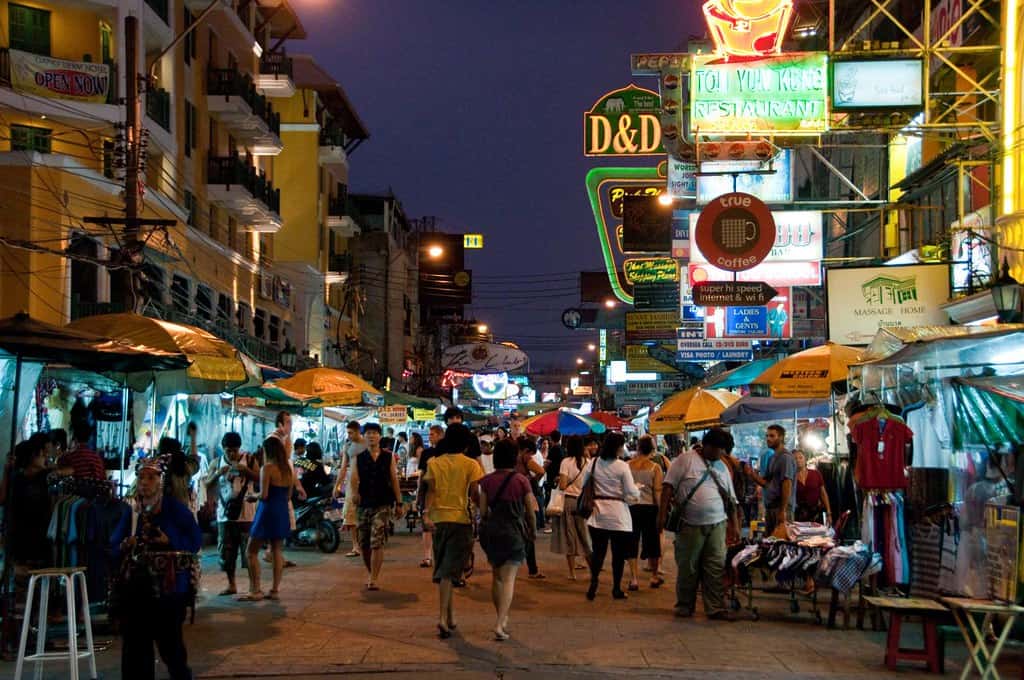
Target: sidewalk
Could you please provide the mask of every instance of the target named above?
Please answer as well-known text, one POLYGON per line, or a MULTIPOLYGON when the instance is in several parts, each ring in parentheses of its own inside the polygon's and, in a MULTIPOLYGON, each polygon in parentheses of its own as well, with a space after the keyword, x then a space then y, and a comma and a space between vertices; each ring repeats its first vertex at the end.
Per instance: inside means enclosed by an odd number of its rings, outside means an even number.
MULTIPOLYGON (((184 626, 192 668, 201 678, 326 677, 330 676, 462 680, 482 678, 698 678, 715 671, 717 677, 753 679, 812 678, 927 677, 918 664, 904 665, 893 675, 883 667, 885 633, 831 630, 815 624, 808 610, 792 616, 785 601, 759 601, 760 621, 712 622, 700 616, 684 621, 672 617, 674 564, 668 559, 666 585, 656 591, 643 587, 626 601, 612 601, 606 574, 596 602, 585 601, 585 571, 574 584, 566 579, 564 559, 548 552, 549 534, 539 538, 538 553, 547 580, 518 579, 510 625, 511 641, 492 642, 493 610, 490 601, 490 571, 478 549, 477 570, 467 588, 456 591, 457 636, 444 642, 436 638, 436 592, 427 569, 418 568, 420 537, 400 531, 390 544, 379 592, 364 591, 365 573, 360 559, 344 557, 346 545, 335 555, 295 550, 288 554, 300 566, 286 570, 279 602, 243 603, 215 595, 226 585, 209 550, 204 559, 203 586, 195 624, 184 626)), ((102 678, 119 678, 119 642, 97 655, 102 678)), ((1020 646, 1005 650, 1001 667, 1005 677, 1015 678, 1024 659, 1020 646)), ((965 653, 962 642, 947 642, 946 674, 959 673, 965 653)), ((56 663, 47 664, 45 678, 67 678, 66 666, 56 663)), ((0 677, 13 677, 13 663, 2 663, 0 677)), ((905 645, 918 643, 905 632, 905 645)), ((270 587, 266 568, 263 587, 270 587)), ((167 677, 161 666, 156 677, 167 677)))

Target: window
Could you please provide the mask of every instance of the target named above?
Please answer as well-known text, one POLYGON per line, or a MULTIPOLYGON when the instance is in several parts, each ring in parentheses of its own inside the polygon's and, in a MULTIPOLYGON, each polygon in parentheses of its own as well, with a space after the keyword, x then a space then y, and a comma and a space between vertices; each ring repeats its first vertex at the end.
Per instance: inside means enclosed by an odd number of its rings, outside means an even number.
POLYGON ((210 236, 217 239, 219 234, 219 226, 217 208, 212 204, 209 206, 207 231, 210 236))
POLYGON ((51 52, 50 37, 50 12, 42 9, 33 8, 11 3, 9 7, 9 15, 10 49, 14 49, 49 56, 51 52))
POLYGON ((33 151, 46 154, 51 153, 52 131, 47 128, 15 124, 11 124, 11 150, 16 151, 33 151))
POLYGON ((191 286, 189 281, 185 277, 175 274, 172 279, 171 292, 171 301, 174 311, 187 316, 190 312, 191 302, 191 286))
POLYGON ((213 293, 209 287, 202 285, 198 285, 196 293, 196 314, 199 319, 210 321, 213 319, 213 293))
POLYGON ((208 119, 208 144, 209 154, 216 156, 218 148, 217 143, 216 125, 214 120, 212 117, 208 119))
MULTIPOLYGON (((196 30, 192 29, 186 36, 184 40, 184 63, 188 65, 197 57, 196 44, 196 30)), ((186 8, 184 11, 184 17, 183 25, 186 30, 193 24, 195 19, 192 13, 186 8)))
POLYGON ((216 313, 216 319, 219 324, 226 326, 230 324, 232 301, 230 297, 224 293, 220 293, 218 296, 218 303, 216 313))
POLYGON ((208 34, 208 60, 210 68, 216 68, 216 66, 219 62, 217 56, 217 37, 211 28, 208 34))
POLYGON ((247 303, 239 302, 237 306, 236 315, 237 324, 240 331, 248 333, 250 329, 250 325, 252 318, 251 308, 247 303))
POLYGON ((147 301, 162 305, 165 299, 165 285, 166 275, 164 269, 150 262, 143 263, 142 277, 143 281, 143 292, 147 301))
POLYGON ((186 157, 191 157, 191 151, 197 146, 197 113, 196 108, 190 101, 186 100, 185 103, 185 149, 184 149, 186 157))
POLYGON ((197 222, 198 210, 198 201, 194 195, 189 189, 184 189, 183 202, 185 210, 187 214, 187 224, 194 227, 198 226, 197 222))
POLYGON ((269 334, 269 343, 272 345, 277 346, 279 341, 281 321, 279 317, 275 315, 270 315, 269 334))
POLYGON ((262 340, 264 338, 266 323, 266 311, 257 308, 253 320, 253 335, 257 338, 262 340))

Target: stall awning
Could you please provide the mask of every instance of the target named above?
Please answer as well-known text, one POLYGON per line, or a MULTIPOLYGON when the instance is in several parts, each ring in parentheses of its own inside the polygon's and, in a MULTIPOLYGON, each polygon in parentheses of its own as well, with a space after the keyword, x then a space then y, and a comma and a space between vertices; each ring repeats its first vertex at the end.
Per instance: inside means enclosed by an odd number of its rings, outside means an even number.
MULTIPOLYGON (((974 351, 986 350, 993 355, 995 348, 987 341, 1024 332, 1024 324, 1001 324, 997 326, 929 326, 880 329, 862 356, 861 366, 888 366, 908 363, 919 360, 932 351, 950 351, 968 354, 974 351)), ((981 365, 989 363, 1006 363, 979 355, 974 363, 981 365)), ((973 357, 962 356, 957 360, 968 364, 973 357)), ((946 364, 955 363, 946 360, 946 364)))
POLYGON ((1015 376, 967 377, 955 378, 953 382, 990 393, 1017 402, 1024 403, 1024 375, 1013 375, 1015 376))
POLYGON ((808 419, 813 418, 824 418, 832 415, 829 399, 785 399, 749 396, 742 398, 722 412, 720 419, 723 424, 735 424, 765 422, 773 420, 788 418, 808 419))
POLYGON ((1024 380, 1019 376, 968 378, 954 378, 952 384, 957 396, 954 403, 954 448, 960 448, 971 445, 991 447, 1021 441, 1024 436, 1024 380))
POLYGON ((731 370, 724 373, 706 384, 705 387, 710 388, 729 388, 749 385, 775 362, 775 358, 766 358, 753 361, 731 370))

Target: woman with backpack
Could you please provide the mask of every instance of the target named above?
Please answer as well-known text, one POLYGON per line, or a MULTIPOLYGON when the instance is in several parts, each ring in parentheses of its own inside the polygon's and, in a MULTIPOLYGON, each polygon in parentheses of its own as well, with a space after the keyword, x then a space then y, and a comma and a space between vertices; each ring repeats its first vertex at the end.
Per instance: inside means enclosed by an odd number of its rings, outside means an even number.
POLYGON ((536 534, 536 513, 538 506, 528 477, 515 471, 519 450, 511 440, 505 439, 495 442, 493 455, 495 471, 483 477, 479 484, 479 500, 481 517, 480 542, 493 569, 492 597, 496 610, 495 641, 508 640, 508 619, 514 592, 515 578, 521 564, 526 561, 528 545, 536 534))

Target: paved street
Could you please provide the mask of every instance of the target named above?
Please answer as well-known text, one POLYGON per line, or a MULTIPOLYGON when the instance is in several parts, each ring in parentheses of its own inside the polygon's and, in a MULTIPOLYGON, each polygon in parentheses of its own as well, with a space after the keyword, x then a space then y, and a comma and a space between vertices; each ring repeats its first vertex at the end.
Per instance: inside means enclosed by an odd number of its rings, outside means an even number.
MULTIPOLYGON (((493 624, 487 567, 480 568, 457 598, 458 635, 444 642, 436 638, 435 592, 429 583, 428 570, 417 568, 419 536, 401 532, 394 538, 379 592, 363 591, 364 574, 361 563, 340 553, 328 556, 303 550, 288 553, 300 566, 286 570, 281 601, 245 605, 215 595, 226 584, 209 550, 204 565, 203 590, 195 624, 185 626, 193 669, 202 678, 304 677, 389 678, 410 677, 458 680, 566 677, 697 678, 713 671, 721 678, 860 678, 867 676, 926 677, 910 665, 891 675, 882 667, 884 633, 832 630, 814 624, 809 612, 791 615, 785 602, 760 605, 760 621, 711 622, 701 617, 685 621, 671 617, 673 564, 668 560, 669 582, 660 590, 643 589, 624 602, 611 600, 606 584, 595 603, 584 600, 585 581, 568 583, 561 558, 549 554, 545 535, 538 550, 547 581, 519 580, 510 627, 513 638, 505 643, 492 642, 489 632, 493 624)), ((117 644, 98 654, 101 676, 120 678, 117 644)), ((947 644, 947 675, 959 670, 965 649, 958 640, 947 644)), ((1015 678, 1024 656, 1019 646, 1004 653, 1005 677, 1015 678)), ((66 669, 48 664, 46 678, 66 678, 66 669)), ((11 677, 14 664, 1 664, 0 677, 11 677)))

